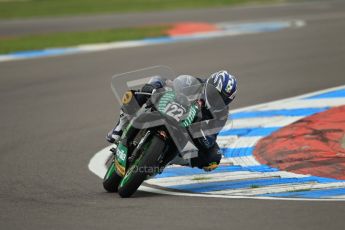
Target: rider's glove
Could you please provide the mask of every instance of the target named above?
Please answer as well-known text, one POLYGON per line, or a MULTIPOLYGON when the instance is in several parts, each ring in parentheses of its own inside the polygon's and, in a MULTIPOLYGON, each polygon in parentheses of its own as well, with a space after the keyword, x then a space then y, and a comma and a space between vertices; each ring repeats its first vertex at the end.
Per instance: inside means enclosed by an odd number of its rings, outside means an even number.
POLYGON ((118 131, 117 131, 114 129, 110 131, 106 136, 106 140, 111 143, 114 143, 119 141, 121 137, 122 133, 122 130, 118 131))

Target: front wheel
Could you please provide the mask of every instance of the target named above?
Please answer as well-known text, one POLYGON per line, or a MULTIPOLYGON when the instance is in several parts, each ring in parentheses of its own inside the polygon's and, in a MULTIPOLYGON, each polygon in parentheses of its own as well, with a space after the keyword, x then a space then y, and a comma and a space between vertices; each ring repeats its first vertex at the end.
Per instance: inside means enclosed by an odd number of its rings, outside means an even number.
MULTIPOLYGON (((104 177, 103 182, 103 186, 106 191, 109 192, 113 193, 118 191, 118 187, 122 179, 116 172, 116 171, 113 159, 107 171, 107 172, 104 177)), ((113 158, 114 160, 114 157, 113 158)))
POLYGON ((118 189, 118 193, 121 197, 125 198, 129 197, 134 194, 139 187, 142 183, 147 177, 158 169, 159 164, 158 160, 163 151, 165 147, 165 142, 157 136, 153 136, 149 145, 145 151, 129 168, 120 184, 118 189))

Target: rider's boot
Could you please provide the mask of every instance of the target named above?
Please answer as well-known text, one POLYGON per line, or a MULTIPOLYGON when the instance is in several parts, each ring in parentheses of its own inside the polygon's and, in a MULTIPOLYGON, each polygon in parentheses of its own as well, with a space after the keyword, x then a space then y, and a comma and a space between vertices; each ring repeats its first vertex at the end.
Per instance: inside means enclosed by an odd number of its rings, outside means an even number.
POLYGON ((107 134, 106 138, 108 142, 113 143, 117 143, 120 139, 123 132, 123 130, 127 125, 129 121, 129 115, 125 113, 121 110, 119 119, 116 126, 107 134))

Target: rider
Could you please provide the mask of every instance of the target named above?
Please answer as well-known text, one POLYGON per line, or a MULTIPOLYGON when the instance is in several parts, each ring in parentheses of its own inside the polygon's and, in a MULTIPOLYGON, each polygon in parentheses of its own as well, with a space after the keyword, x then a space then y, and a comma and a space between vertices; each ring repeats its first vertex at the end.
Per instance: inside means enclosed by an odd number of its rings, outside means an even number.
MULTIPOLYGON (((202 120, 209 120, 214 118, 214 114, 218 114, 217 119, 220 117, 225 118, 218 122, 217 126, 224 126, 228 116, 228 107, 235 97, 237 90, 237 81, 235 77, 231 75, 226 71, 223 70, 212 74, 209 78, 204 80, 197 78, 199 82, 204 84, 201 96, 202 106, 201 110, 202 112, 202 120), (222 100, 222 106, 217 107, 214 98, 219 98, 219 95, 222 100)), ((206 171, 210 171, 216 168, 219 164, 222 156, 221 151, 216 141, 218 133, 206 135, 202 138, 198 138, 194 140, 199 150, 198 157, 192 158, 188 164, 192 167, 196 167, 204 169, 206 171)), ((129 115, 122 110, 121 111, 119 120, 114 128, 107 134, 106 139, 111 143, 117 142, 119 141, 125 126, 129 120, 129 115)), ((151 93, 156 89, 162 88, 167 85, 170 81, 157 77, 153 77, 148 83, 143 86, 140 92, 147 93, 151 93)), ((148 100, 150 96, 143 94, 137 94, 135 98, 140 106, 148 100)), ((193 77, 186 75, 180 75, 177 79, 184 81, 188 81, 189 77, 194 79, 193 77)))

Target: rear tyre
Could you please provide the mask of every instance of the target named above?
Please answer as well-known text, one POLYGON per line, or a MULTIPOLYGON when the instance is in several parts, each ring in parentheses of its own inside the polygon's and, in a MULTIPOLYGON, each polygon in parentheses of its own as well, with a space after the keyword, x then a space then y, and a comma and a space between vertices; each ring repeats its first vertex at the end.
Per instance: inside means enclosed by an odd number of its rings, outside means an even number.
POLYGON ((141 159, 140 157, 128 170, 126 174, 118 189, 118 193, 122 198, 127 198, 134 194, 139 187, 142 183, 154 168, 156 170, 159 165, 158 161, 159 157, 162 153, 165 147, 165 142, 158 137, 153 135, 151 143, 145 152, 141 159))
POLYGON ((108 169, 107 172, 104 177, 103 182, 103 186, 106 191, 112 193, 114 193, 118 191, 118 187, 122 179, 116 172, 115 166, 113 161, 112 160, 111 164, 108 169))

